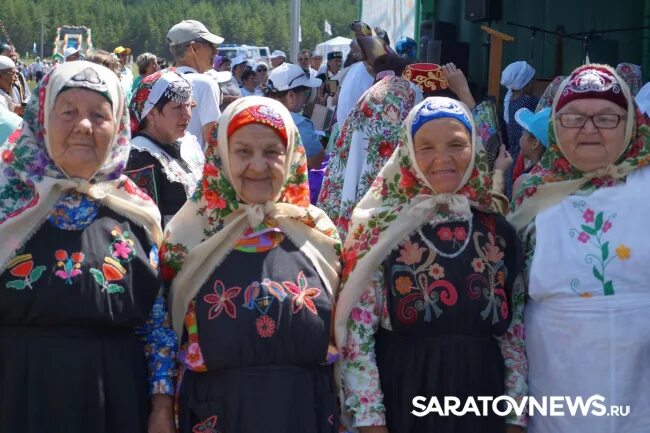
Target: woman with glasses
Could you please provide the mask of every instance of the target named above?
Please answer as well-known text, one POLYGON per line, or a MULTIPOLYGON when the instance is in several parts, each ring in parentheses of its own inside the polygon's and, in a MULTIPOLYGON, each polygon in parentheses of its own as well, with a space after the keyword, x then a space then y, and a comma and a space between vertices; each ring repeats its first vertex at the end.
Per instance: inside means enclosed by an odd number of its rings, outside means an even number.
POLYGON ((629 405, 629 416, 604 420, 597 409, 586 416, 545 417, 533 416, 529 425, 529 433, 583 431, 607 433, 647 431, 650 421, 650 414, 646 409, 650 404, 650 321, 647 311, 650 306, 648 261, 650 253, 645 236, 650 203, 646 198, 650 178, 650 128, 635 104, 628 86, 610 66, 592 64, 579 67, 561 85, 554 100, 549 131, 549 148, 524 182, 514 200, 514 212, 509 220, 520 233, 525 247, 526 261, 525 283, 528 296, 524 312, 526 335, 525 341, 529 367, 528 382, 530 395, 539 399, 544 396, 577 396, 586 400, 597 394, 605 398, 604 405, 629 405))
POLYGON ((268 72, 269 66, 264 62, 258 62, 255 66, 254 70, 256 73, 256 77, 258 81, 258 87, 263 93, 266 89, 268 80, 268 72))

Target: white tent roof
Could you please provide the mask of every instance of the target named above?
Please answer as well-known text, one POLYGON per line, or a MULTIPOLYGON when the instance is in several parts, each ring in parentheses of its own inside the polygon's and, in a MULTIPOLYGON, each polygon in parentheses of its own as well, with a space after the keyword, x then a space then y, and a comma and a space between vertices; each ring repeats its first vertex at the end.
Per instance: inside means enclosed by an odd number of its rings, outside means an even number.
POLYGON ((338 36, 334 38, 317 45, 316 47, 316 51, 322 54, 325 59, 329 52, 336 51, 341 51, 343 54, 343 59, 345 59, 347 55, 350 50, 350 44, 352 40, 348 38, 338 36))

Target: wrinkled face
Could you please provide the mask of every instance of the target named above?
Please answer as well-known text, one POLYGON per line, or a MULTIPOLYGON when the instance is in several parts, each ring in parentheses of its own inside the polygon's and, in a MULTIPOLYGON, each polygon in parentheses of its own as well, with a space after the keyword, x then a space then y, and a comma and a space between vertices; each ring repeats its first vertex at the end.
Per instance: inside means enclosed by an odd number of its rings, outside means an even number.
POLYGON ((414 148, 418 166, 429 182, 436 193, 453 193, 458 189, 466 171, 473 157, 469 131, 461 122, 451 118, 442 118, 429 121, 418 130, 414 137, 414 148))
POLYGON ((232 184, 244 200, 249 203, 263 203, 273 200, 280 190, 283 184, 285 176, 286 146, 280 137, 269 127, 257 124, 251 124, 242 127, 234 132, 229 139, 229 150, 230 167, 232 184))
POLYGON ((61 92, 57 97, 53 109, 49 115, 47 135, 50 147, 50 154, 55 164, 69 176, 90 180, 92 176, 101 166, 106 157, 111 142, 117 130, 116 122, 113 116, 111 104, 99 93, 88 89, 76 88, 61 92))
POLYGON ((148 121, 147 126, 155 130, 156 136, 164 143, 171 143, 184 135, 191 118, 192 106, 192 102, 181 103, 170 101, 160 111, 155 108, 151 110, 147 116, 148 121))
POLYGON ((584 99, 572 101, 564 106, 556 115, 556 126, 558 143, 564 155, 575 167, 584 172, 589 172, 597 169, 606 167, 617 160, 626 147, 625 139, 626 111, 618 105, 610 101, 602 99, 584 99), (582 127, 576 127, 582 117, 584 121, 584 117, 596 116, 587 119, 582 127), (617 121, 616 127, 610 127, 617 121), (601 127, 596 127, 595 121, 601 127))
POLYGON ((17 53, 13 47, 8 47, 6 50, 1 53, 0 54, 8 57, 15 63, 17 62, 18 57, 17 53))

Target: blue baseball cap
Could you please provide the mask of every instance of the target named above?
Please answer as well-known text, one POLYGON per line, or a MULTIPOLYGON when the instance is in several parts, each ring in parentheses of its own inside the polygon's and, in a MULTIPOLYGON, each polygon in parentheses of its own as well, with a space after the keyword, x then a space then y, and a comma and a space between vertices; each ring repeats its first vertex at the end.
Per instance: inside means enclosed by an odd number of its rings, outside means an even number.
POLYGON ((539 140, 544 147, 548 149, 549 141, 548 130, 551 112, 551 107, 547 107, 535 113, 526 108, 519 109, 515 114, 515 119, 517 123, 529 133, 539 140))

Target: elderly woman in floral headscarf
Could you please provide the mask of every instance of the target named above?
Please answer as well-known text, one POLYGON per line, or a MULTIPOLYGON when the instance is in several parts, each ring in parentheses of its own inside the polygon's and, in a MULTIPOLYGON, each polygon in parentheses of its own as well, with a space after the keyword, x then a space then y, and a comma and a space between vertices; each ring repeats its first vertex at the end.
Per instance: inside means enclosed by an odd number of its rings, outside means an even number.
POLYGON ((187 132, 193 105, 191 84, 172 69, 156 72, 144 78, 136 89, 130 105, 131 121, 133 137, 131 141, 132 148, 126 174, 156 202, 162 215, 164 225, 170 220, 192 194, 202 174, 204 158, 203 152, 196 137, 187 132))
POLYGON ((146 431, 152 402, 150 429, 157 432, 173 432, 171 405, 175 336, 166 324, 166 303, 161 294, 158 273, 158 246, 162 239, 160 215, 154 203, 122 174, 129 154, 129 124, 118 76, 106 68, 89 62, 77 61, 60 65, 42 79, 27 110, 23 126, 0 149, 0 246, 0 422, 3 431, 28 432, 117 432, 140 433, 146 431))
POLYGON ((397 147, 402 122, 414 105, 422 99, 421 94, 414 86, 402 78, 394 76, 384 78, 368 90, 361 98, 343 125, 332 156, 326 170, 318 204, 335 223, 342 238, 346 235, 353 209, 369 189, 376 176, 397 147))
MULTIPOLYGON (((346 409, 351 412, 353 425, 361 432, 456 432, 495 433, 505 431, 506 420, 491 413, 486 416, 442 417, 431 414, 422 418, 411 416, 413 396, 437 397, 441 401, 447 396, 467 397, 509 395, 520 399, 525 393, 525 360, 520 312, 514 309, 515 299, 523 295, 513 293, 513 282, 520 269, 519 242, 513 229, 493 208, 486 159, 470 113, 465 105, 450 98, 432 96, 413 108, 404 123, 402 142, 352 214, 352 223, 344 248, 343 286, 337 306, 335 323, 336 341, 342 352, 342 375, 346 409)), ((513 416, 508 422, 524 424, 513 416)))
POLYGON ((338 239, 335 227, 323 212, 309 204, 306 157, 290 113, 281 103, 267 98, 251 96, 234 101, 221 116, 217 136, 208 149, 203 178, 193 197, 167 226, 163 253, 164 274, 171 282, 171 304, 174 329, 182 339, 181 359, 184 372, 180 381, 178 406, 180 432, 214 431, 247 433, 338 432, 338 416, 332 366, 336 353, 331 338, 334 293, 339 281, 338 239))
POLYGON ((604 397, 607 405, 630 405, 630 415, 624 418, 609 417, 605 423, 600 416, 554 417, 532 417, 529 432, 646 432, 650 423, 650 368, 650 332, 648 274, 644 273, 650 256, 647 240, 641 234, 646 232, 650 201, 638 198, 647 196, 650 180, 650 129, 635 105, 628 87, 610 66, 592 64, 578 68, 563 83, 554 100, 549 131, 550 146, 539 163, 533 169, 514 200, 516 208, 510 220, 522 236, 525 247, 528 301, 525 308, 526 346, 529 362, 529 390, 533 397, 557 395, 579 396, 586 400, 596 394, 604 397))

